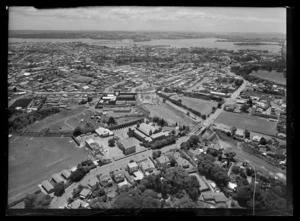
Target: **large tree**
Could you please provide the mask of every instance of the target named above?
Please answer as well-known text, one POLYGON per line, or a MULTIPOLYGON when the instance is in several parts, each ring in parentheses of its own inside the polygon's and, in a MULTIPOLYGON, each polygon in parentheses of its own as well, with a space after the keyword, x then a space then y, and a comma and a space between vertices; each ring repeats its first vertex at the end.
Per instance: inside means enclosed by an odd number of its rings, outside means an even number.
POLYGON ((54 195, 59 197, 63 195, 65 191, 64 184, 63 180, 62 182, 58 183, 54 186, 54 195))
POLYGON ((245 130, 244 133, 245 138, 249 139, 250 137, 250 132, 247 130, 245 130))
POLYGON ((46 195, 42 193, 41 193, 37 195, 35 194, 29 194, 25 197, 24 201, 25 207, 25 209, 48 209, 50 205, 52 198, 50 195, 46 195))

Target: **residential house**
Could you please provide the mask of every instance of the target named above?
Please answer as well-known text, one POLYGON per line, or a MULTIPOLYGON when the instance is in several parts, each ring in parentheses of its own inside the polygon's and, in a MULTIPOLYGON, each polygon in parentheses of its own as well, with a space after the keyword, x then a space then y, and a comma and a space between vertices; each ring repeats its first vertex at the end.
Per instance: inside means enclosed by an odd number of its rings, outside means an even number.
POLYGON ((84 199, 88 197, 91 193, 91 190, 89 189, 84 188, 80 193, 79 195, 81 196, 78 196, 82 199, 84 199))
POLYGON ((52 174, 52 180, 56 183, 64 182, 65 184, 65 180, 58 174, 54 174, 53 176, 52 174))
POLYGON ((160 157, 156 159, 157 164, 160 166, 170 165, 170 160, 167 156, 163 155, 160 156, 160 157))
POLYGON ((136 162, 131 162, 133 163, 130 163, 127 165, 129 174, 133 174, 131 173, 138 171, 138 166, 136 162))
POLYGON ((100 180, 99 180, 101 185, 104 187, 108 186, 112 186, 113 182, 113 181, 109 174, 105 174, 100 176, 100 180))
POLYGON ((67 180, 68 180, 71 174, 69 170, 64 170, 61 172, 61 176, 67 180))
POLYGON ((143 172, 143 173, 147 174, 145 173, 152 173, 155 168, 155 167, 152 162, 148 159, 147 160, 142 162, 141 164, 140 162, 140 168, 143 172))
POLYGON ((78 199, 74 201, 70 204, 68 204, 66 208, 69 209, 73 209, 88 208, 89 206, 89 204, 80 199, 78 199))
POLYGON ((52 184, 47 180, 46 180, 41 183, 41 184, 43 188, 44 189, 45 189, 48 194, 52 193, 54 190, 54 188, 52 184))
POLYGON ((108 129, 101 127, 100 127, 94 131, 101 137, 108 137, 114 135, 114 133, 108 129))

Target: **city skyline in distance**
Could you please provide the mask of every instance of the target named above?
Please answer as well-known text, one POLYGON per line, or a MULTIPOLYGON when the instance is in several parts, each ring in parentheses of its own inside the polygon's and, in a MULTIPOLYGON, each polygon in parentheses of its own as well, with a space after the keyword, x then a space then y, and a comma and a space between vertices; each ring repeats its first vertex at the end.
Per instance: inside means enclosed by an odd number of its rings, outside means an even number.
POLYGON ((136 31, 145 32, 186 32, 205 33, 209 32, 222 33, 275 33, 286 34, 286 8, 245 8, 199 7, 138 7, 86 7, 59 9, 36 9, 33 7, 9 7, 9 30, 29 30, 52 31, 124 31, 132 32, 136 31))

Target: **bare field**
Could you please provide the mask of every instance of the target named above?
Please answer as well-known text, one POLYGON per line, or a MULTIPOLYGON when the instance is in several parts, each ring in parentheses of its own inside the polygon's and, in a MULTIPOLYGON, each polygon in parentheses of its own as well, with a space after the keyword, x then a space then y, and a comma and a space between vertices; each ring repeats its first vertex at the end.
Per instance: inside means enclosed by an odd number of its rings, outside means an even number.
POLYGON ((8 200, 9 204, 13 200, 21 197, 28 193, 44 180, 49 179, 54 173, 58 173, 62 170, 71 168, 87 158, 83 149, 79 149, 72 139, 68 138, 38 137, 31 138, 29 137, 17 137, 17 136, 10 139, 9 144, 9 157, 8 161, 9 163, 8 168, 9 172, 8 179, 8 200))
POLYGON ((176 95, 177 96, 173 96, 170 98, 176 99, 180 99, 182 100, 182 104, 195 110, 201 112, 199 113, 207 115, 211 113, 212 109, 213 106, 217 107, 217 102, 213 101, 209 101, 195 98, 187 97, 180 97, 176 95))
POLYGON ((195 126, 197 123, 192 120, 186 116, 181 112, 178 110, 173 109, 173 108, 168 105, 164 103, 160 104, 162 105, 152 105, 144 104, 144 105, 150 112, 150 116, 152 117, 156 116, 162 118, 163 118, 170 124, 174 124, 177 122, 181 123, 179 124, 182 125, 188 125, 191 127, 190 128, 195 126))
POLYGON ((234 126, 238 128, 245 129, 255 132, 263 134, 271 135, 275 135, 276 133, 276 122, 272 122, 265 119, 247 115, 242 114, 244 115, 223 111, 215 121, 215 123, 226 124, 224 125, 234 126))

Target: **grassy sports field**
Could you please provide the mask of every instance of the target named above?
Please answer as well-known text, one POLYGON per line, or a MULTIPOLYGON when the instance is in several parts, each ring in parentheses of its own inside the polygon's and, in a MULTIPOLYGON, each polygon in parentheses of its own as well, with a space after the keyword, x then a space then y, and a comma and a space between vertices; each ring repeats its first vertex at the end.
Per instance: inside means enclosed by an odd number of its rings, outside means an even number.
POLYGON ((260 71, 250 73, 250 76, 254 76, 262 79, 269 80, 273 82, 281 84, 286 85, 286 78, 284 78, 284 76, 282 72, 270 71, 271 72, 264 70, 258 70, 260 71))
POLYGON ((71 138, 41 137, 16 137, 11 138, 9 141, 8 176, 8 203, 15 199, 21 198, 25 194, 34 188, 44 180, 48 179, 55 173, 57 173, 64 169, 69 169, 86 159, 86 155, 83 149, 79 149, 71 138))
POLYGON ((263 134, 271 135, 275 135, 276 133, 276 122, 272 122, 267 120, 267 119, 241 114, 233 113, 223 111, 215 121, 215 123, 226 124, 224 125, 234 126, 238 128, 245 129, 255 132, 263 134))
POLYGON ((195 110, 201 112, 199 113, 204 114, 206 115, 211 113, 212 109, 213 106, 217 107, 217 102, 213 101, 209 101, 195 98, 187 97, 180 97, 176 95, 171 97, 173 99, 180 99, 182 100, 182 104, 195 110))
POLYGON ((164 118, 167 122, 171 124, 176 124, 174 123, 178 122, 182 125, 190 126, 190 128, 194 127, 197 123, 183 114, 182 112, 171 107, 168 104, 164 103, 160 104, 162 105, 154 105, 144 104, 144 105, 150 112, 150 116, 152 117, 156 116, 162 118, 164 118))

